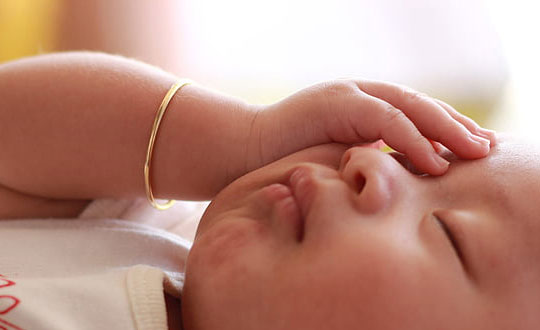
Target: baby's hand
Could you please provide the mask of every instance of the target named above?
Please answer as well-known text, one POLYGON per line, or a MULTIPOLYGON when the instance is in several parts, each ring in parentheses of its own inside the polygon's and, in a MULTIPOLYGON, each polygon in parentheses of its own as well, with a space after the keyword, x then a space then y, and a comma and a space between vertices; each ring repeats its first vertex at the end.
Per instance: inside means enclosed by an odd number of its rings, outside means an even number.
POLYGON ((481 128, 472 120, 462 115, 445 103, 400 85, 383 82, 359 80, 337 80, 332 82, 319 84, 303 90, 275 104, 269 106, 259 113, 258 119, 260 126, 260 148, 257 152, 262 163, 279 158, 294 151, 322 143, 335 142, 350 144, 374 142, 381 139, 392 148, 406 155, 416 168, 422 172, 434 175, 441 175, 448 169, 448 162, 437 154, 435 146, 440 143, 461 158, 470 159, 485 157, 496 140, 494 132, 481 128))

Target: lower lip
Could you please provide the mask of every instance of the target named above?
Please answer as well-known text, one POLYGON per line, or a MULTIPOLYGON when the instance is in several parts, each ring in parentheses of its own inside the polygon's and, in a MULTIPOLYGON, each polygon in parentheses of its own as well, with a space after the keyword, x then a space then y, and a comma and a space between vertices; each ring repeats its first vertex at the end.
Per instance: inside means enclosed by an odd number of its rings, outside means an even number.
POLYGON ((276 183, 265 187, 263 190, 265 195, 265 197, 270 203, 274 204, 293 195, 291 188, 290 188, 286 185, 278 183, 276 183))

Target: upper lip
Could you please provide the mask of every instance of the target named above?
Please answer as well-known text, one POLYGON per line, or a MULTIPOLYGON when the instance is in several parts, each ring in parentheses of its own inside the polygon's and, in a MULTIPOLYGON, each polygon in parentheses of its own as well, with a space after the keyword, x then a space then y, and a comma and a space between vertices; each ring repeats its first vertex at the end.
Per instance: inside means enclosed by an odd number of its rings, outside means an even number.
POLYGON ((300 168, 296 168, 291 171, 285 184, 290 188, 293 197, 300 212, 299 220, 300 220, 298 231, 299 231, 298 236, 300 242, 304 239, 306 232, 306 219, 307 211, 303 202, 303 198, 300 193, 298 187, 297 181, 296 181, 294 176, 299 174, 297 172, 300 168))
POLYGON ((303 218, 305 219, 309 212, 313 198, 314 190, 318 180, 312 169, 307 167, 298 167, 291 171, 291 175, 289 177, 288 184, 297 203, 300 209, 303 218))

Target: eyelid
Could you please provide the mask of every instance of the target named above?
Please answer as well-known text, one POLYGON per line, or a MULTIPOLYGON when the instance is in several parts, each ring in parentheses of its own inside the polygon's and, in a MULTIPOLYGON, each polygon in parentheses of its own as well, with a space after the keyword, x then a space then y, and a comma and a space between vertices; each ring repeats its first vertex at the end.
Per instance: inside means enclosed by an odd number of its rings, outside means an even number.
POLYGON ((444 233, 449 242, 452 246, 456 254, 464 268, 466 268, 465 265, 465 260, 462 249, 457 238, 457 237, 441 216, 438 215, 434 213, 432 215, 434 219, 444 233))

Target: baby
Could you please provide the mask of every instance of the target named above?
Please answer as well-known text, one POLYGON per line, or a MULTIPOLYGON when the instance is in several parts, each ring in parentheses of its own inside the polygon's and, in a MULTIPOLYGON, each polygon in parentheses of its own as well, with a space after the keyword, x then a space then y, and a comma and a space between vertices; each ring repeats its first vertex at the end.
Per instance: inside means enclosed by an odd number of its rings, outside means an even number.
POLYGON ((184 321, 187 329, 465 329, 539 329, 540 263, 540 229, 538 201, 540 194, 540 148, 503 135, 486 158, 473 161, 458 160, 448 152, 444 155, 452 164, 444 176, 428 176, 411 173, 395 156, 372 148, 355 147, 348 149, 341 145, 325 145, 303 150, 246 175, 225 188, 213 201, 202 220, 188 260, 183 299, 184 321))
MULTIPOLYGON (((41 223, 60 231, 68 227, 77 235, 40 241, 44 251, 61 241, 63 245, 54 251, 71 250, 72 259, 56 258, 44 253, 38 268, 6 258, 0 259, 0 289, 59 288, 70 280, 68 273, 80 284, 91 275, 101 294, 79 294, 65 289, 61 296, 47 291, 60 305, 48 308, 80 327, 160 328, 139 313, 146 304, 162 307, 170 328, 179 327, 177 318, 182 314, 185 329, 350 329, 531 328, 534 305, 527 296, 534 293, 534 269, 527 260, 535 256, 531 204, 524 200, 535 196, 534 183, 525 179, 539 169, 534 162, 522 163, 528 153, 503 138, 495 147, 495 136, 442 102, 398 85, 373 81, 341 80, 315 85, 272 105, 257 106, 189 84, 172 98, 155 144, 151 177, 155 197, 171 199, 210 199, 221 190, 203 217, 187 265, 181 312, 174 297, 171 273, 182 270, 172 238, 147 228, 125 228, 115 220, 94 222, 75 220, 69 224, 51 218, 76 218, 94 198, 139 198, 145 193, 142 169, 155 108, 176 77, 139 62, 102 54, 66 53, 25 59, 0 66, 0 215, 1 219, 50 218, 29 223, 19 219, 0 224, 3 251, 19 253, 33 240, 5 233, 15 229, 38 240, 49 234, 41 223), (88 323, 77 315, 110 305, 112 299, 119 313, 88 323), (165 282, 166 296, 148 298, 140 287, 157 281, 165 282), (99 260, 85 249, 99 240, 100 253, 122 254, 115 262, 99 260), (386 154, 368 145, 381 139, 399 153, 386 154), (153 282, 136 282, 141 274, 139 263, 150 266, 153 282), (122 303, 115 301, 118 288, 126 285, 131 295, 122 303), (173 269, 162 269, 158 277, 159 264, 174 261, 173 269), (61 304, 72 292, 79 304, 61 304), (40 281, 37 276, 60 278, 59 282, 40 281), (95 278, 116 270, 114 279, 95 278), (100 231, 89 239, 85 234, 99 227, 100 231), (55 264, 54 270, 45 270, 49 261, 55 264), (521 220, 510 226, 508 218, 521 220), (103 283, 113 285, 105 291, 103 283)), ((16 313, 25 302, 10 291, 7 308, 0 310, 0 324, 25 328, 39 323, 39 312, 16 313)))

